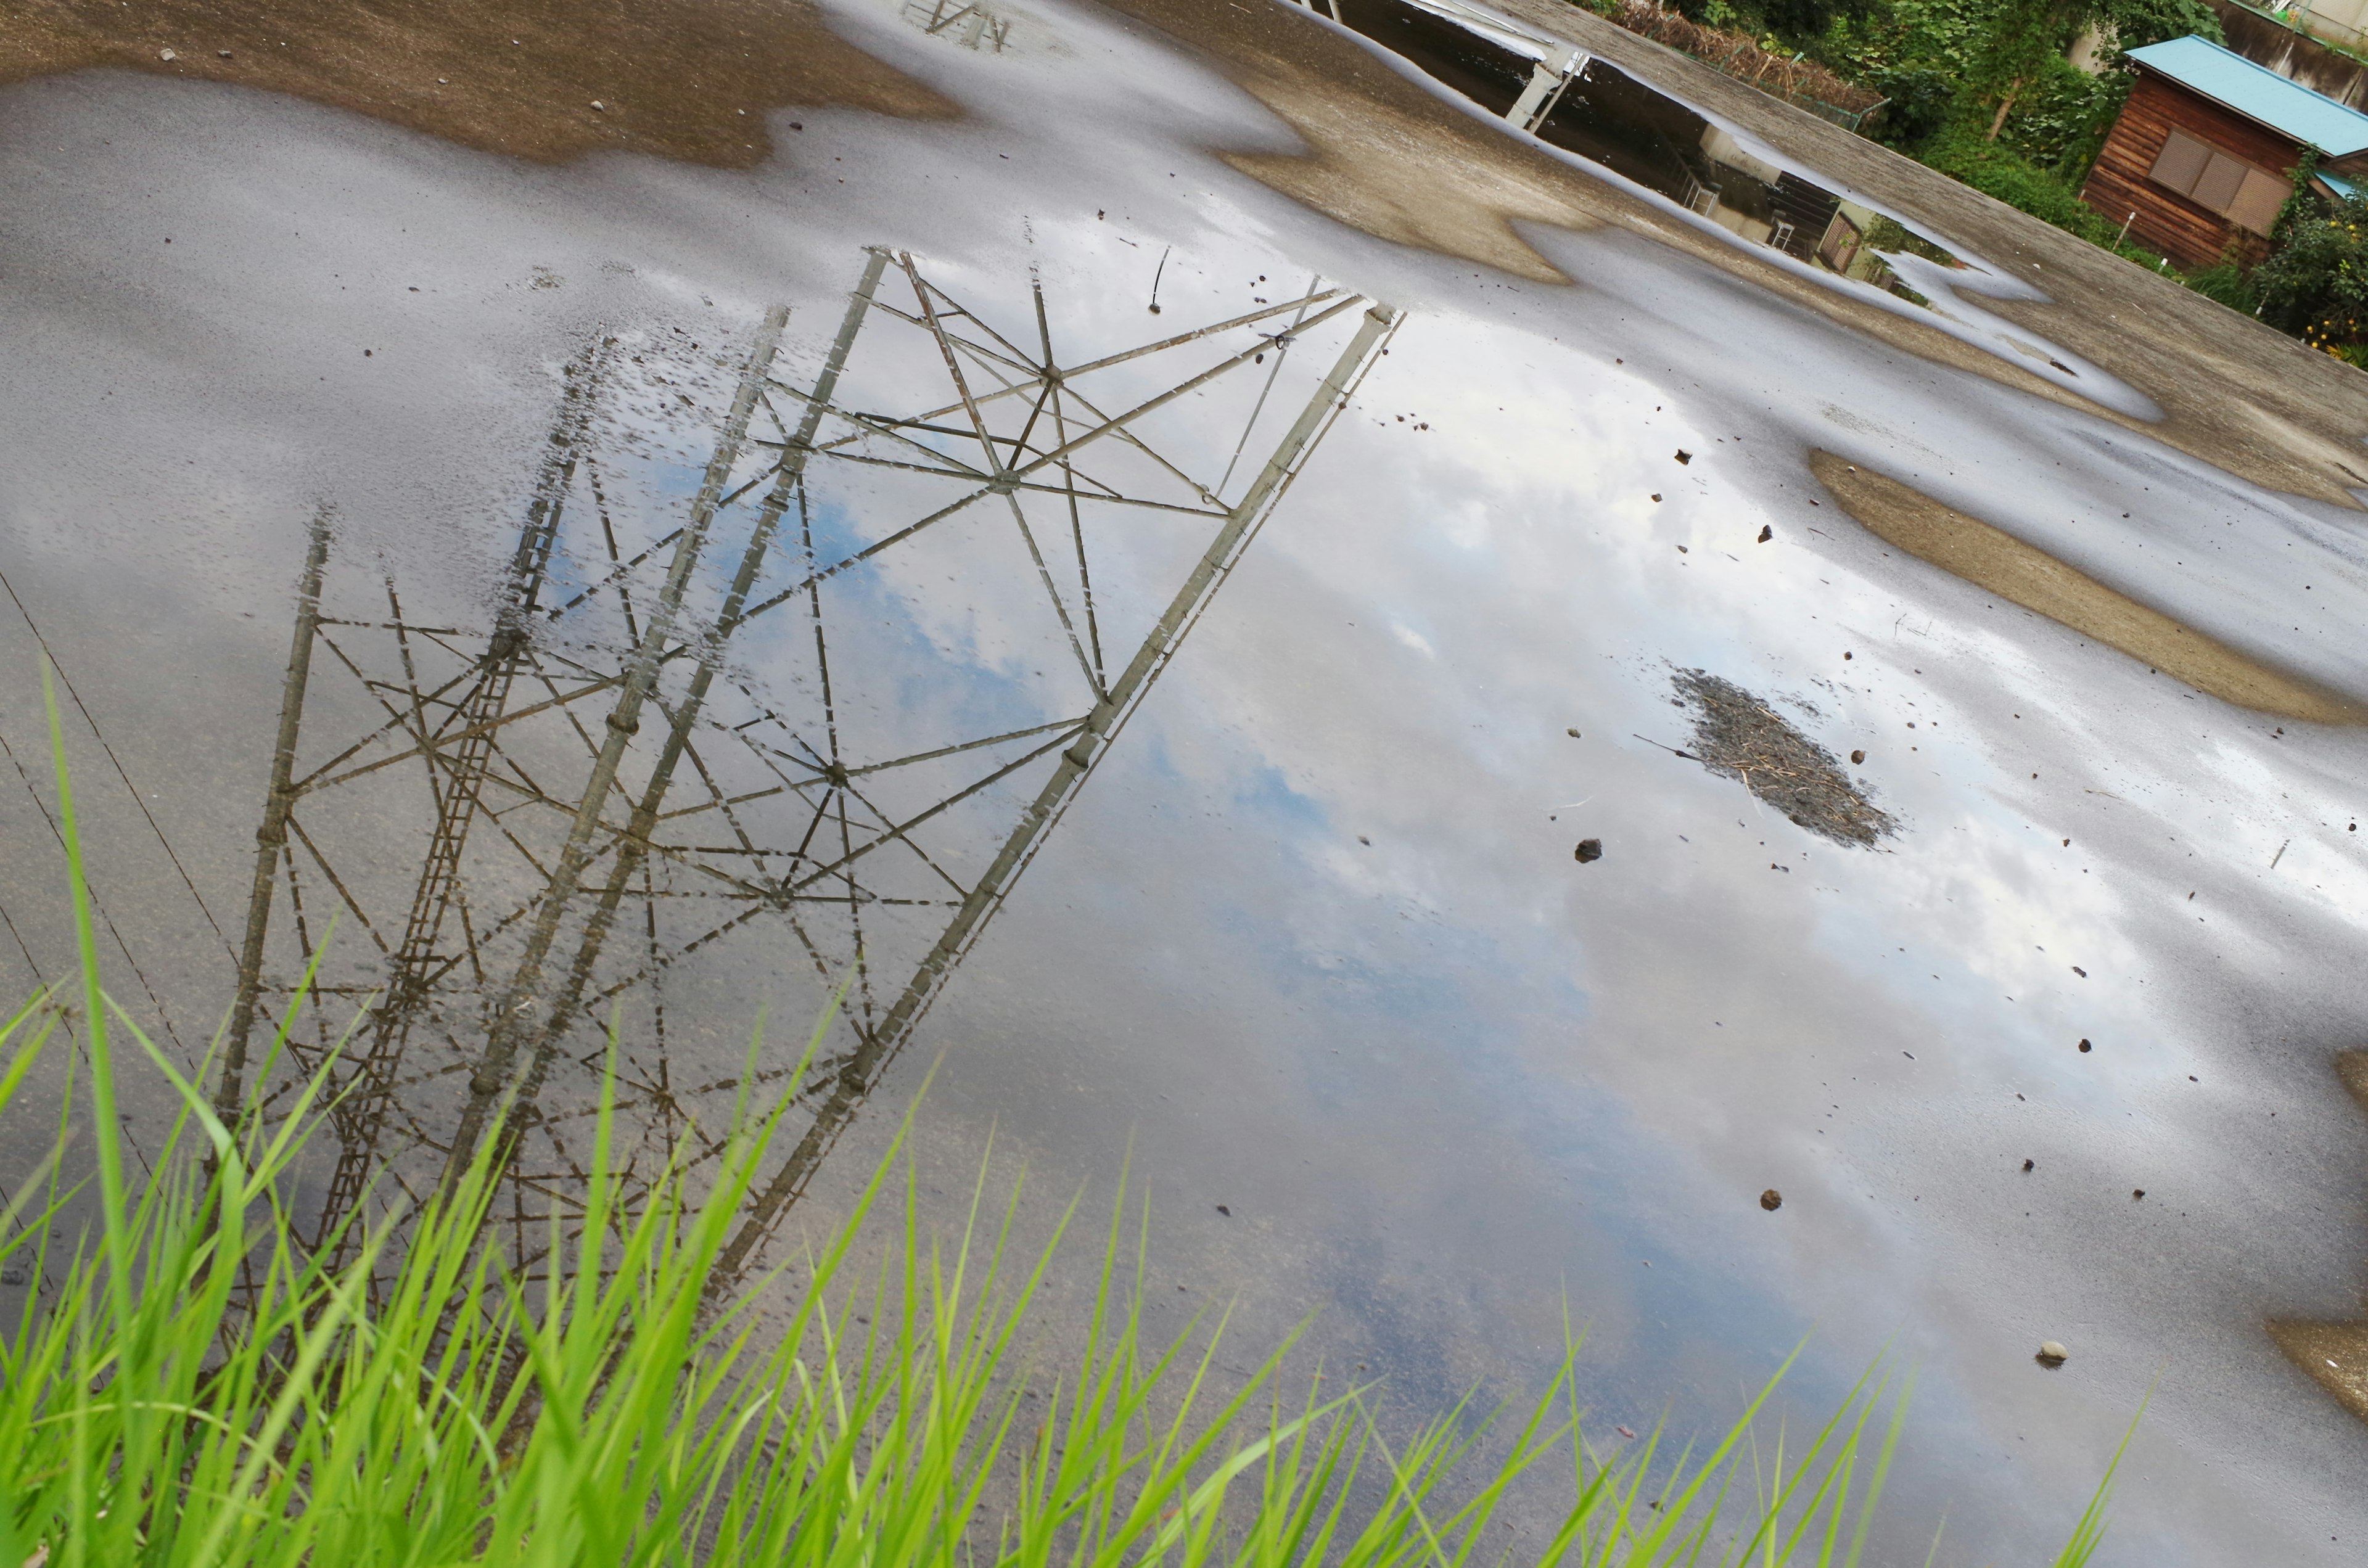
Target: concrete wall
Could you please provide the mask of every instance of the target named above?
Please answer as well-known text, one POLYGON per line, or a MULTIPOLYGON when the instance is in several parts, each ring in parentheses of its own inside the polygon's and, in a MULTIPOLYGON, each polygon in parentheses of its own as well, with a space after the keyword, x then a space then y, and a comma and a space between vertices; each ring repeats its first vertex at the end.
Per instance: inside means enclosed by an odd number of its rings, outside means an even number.
MULTIPOLYGON (((2231 0, 2207 0, 2221 20, 2229 48, 2248 59, 2348 106, 2368 111, 2368 65, 2231 0)), ((2368 30, 2368 0, 2327 0, 2313 10, 2327 22, 2368 30)))

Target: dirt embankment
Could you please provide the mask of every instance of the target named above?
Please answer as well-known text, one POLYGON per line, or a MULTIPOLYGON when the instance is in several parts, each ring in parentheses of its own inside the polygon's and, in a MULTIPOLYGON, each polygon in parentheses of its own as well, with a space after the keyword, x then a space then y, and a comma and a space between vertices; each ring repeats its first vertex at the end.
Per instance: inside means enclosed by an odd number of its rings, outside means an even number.
POLYGON ((609 147, 724 167, 755 166, 771 154, 764 111, 793 106, 846 106, 910 119, 956 119, 959 106, 837 38, 803 0, 16 0, 0 37, 0 85, 97 65, 277 91, 366 114, 488 152, 550 163, 609 147))

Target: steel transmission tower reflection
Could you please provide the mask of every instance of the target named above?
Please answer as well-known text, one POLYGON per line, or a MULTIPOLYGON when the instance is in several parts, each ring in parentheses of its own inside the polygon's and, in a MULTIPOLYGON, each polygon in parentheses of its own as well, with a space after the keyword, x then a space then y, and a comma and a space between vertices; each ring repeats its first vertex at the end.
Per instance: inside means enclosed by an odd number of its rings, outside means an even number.
POLYGON ((727 1275, 745 1267, 848 1125, 1154 685, 1385 346, 1398 312, 1321 283, 1223 320, 1087 358, 1063 351, 1109 324, 1062 325, 1032 276, 1002 331, 905 255, 874 249, 810 379, 780 372, 787 310, 767 314, 689 500, 651 445, 693 400, 677 389, 660 420, 645 355, 604 338, 570 365, 547 452, 482 631, 407 615, 398 583, 339 584, 331 517, 316 519, 304 568, 217 1100, 229 1113, 259 1076, 276 1106, 304 1072, 333 1074, 337 1151, 309 1225, 324 1248, 377 1200, 416 1199, 493 1137, 516 1259, 532 1264, 552 1214, 572 1207, 613 1030, 622 1163, 643 1176, 669 1161, 695 1170, 720 1152, 734 1116, 789 1089, 799 1050, 746 1058, 723 1024, 746 1030, 758 993, 846 1000, 796 1090, 794 1115, 723 1258, 727 1275), (736 953, 757 982, 718 995, 736 953))

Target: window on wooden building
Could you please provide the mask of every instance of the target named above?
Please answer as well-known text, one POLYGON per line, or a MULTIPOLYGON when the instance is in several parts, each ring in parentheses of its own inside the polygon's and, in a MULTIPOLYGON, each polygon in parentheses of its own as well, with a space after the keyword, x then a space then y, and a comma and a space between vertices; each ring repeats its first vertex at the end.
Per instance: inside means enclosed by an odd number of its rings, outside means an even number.
POLYGON ((2148 173, 2152 181, 2192 199, 2254 233, 2267 233, 2291 188, 2287 178, 2237 159, 2175 128, 2169 132, 2165 147, 2148 173))

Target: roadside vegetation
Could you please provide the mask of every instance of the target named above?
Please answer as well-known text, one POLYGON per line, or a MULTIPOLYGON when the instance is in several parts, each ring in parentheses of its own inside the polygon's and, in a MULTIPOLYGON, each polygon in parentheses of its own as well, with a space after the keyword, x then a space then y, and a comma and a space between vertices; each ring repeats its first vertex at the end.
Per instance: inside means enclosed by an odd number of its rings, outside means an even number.
MULTIPOLYGON (((1242 1376, 1220 1323, 1199 1323, 1169 1344, 1145 1334, 1144 1221, 1120 1204, 1100 1238, 1099 1285, 1082 1322, 1049 1323, 1042 1291, 1054 1255, 1018 1256, 1009 1244, 1020 1193, 997 1210, 974 1193, 967 1223, 942 1239, 923 1220, 911 1168, 892 1151, 843 1224, 793 1267, 744 1296, 725 1288, 716 1260, 780 1114, 749 1108, 709 1189, 665 1178, 638 1210, 622 1205, 603 1110, 581 1211, 558 1227, 536 1278, 514 1276, 484 1222, 498 1183, 484 1153, 453 1190, 374 1230, 337 1265, 295 1242, 288 1209, 299 1154, 327 1125, 318 1083, 272 1125, 221 1123, 205 1096, 102 990, 68 777, 56 775, 83 960, 74 990, 38 994, 0 1028, 0 1108, 15 1129, 0 1264, 28 1285, 0 1347, 0 1562, 64 1568, 507 1564, 607 1568, 727 1562, 832 1568, 1453 1568, 1512 1558, 1544 1568, 1656 1568, 1680 1563, 1859 1564, 1905 1418, 1906 1396, 1871 1373, 1818 1430, 1787 1435, 1767 1415, 1782 1368, 1725 1433, 1682 1446, 1657 1434, 1602 1449, 1583 1429, 1576 1343, 1533 1403, 1496 1418, 1463 1406, 1409 1428, 1376 1417, 1373 1392, 1273 1352, 1242 1376), (181 1113, 143 1180, 132 1182, 116 1106, 136 1074, 169 1082, 181 1113), (63 1105, 21 1105, 46 1054, 72 1065, 63 1105), (1544 1505, 1548 1528, 1516 1537, 1504 1519, 1544 1505), (759 1324, 755 1290, 787 1318, 759 1324), (879 1267, 851 1263, 867 1235, 879 1267)), ((2055 1565, 2086 1563, 2104 1527, 2101 1486, 2055 1565)))
MULTIPOLYGON (((2345 361, 2368 369, 2368 200, 2332 203, 2305 188, 2307 164, 2271 234, 2268 258, 2250 267, 2234 256, 2188 273, 2126 238, 2120 225, 2079 200, 2079 193, 2135 78, 2125 51, 2191 33, 2225 42, 2217 16, 2201 0, 1671 0, 1671 7, 1696 23, 1752 39, 1765 54, 1821 65, 1833 78, 1886 100, 1864 131, 1875 140, 2044 222, 2159 272, 2345 361)), ((1578 0, 1610 17, 1620 0, 1578 0)))

